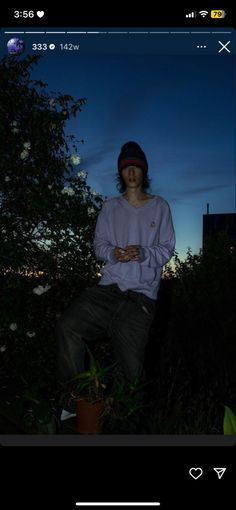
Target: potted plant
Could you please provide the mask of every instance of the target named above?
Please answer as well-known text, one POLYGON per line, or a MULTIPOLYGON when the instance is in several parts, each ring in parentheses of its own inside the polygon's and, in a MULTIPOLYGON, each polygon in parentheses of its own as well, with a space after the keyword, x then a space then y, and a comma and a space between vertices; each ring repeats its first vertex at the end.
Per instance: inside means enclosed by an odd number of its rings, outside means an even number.
POLYGON ((111 374, 111 370, 114 366, 114 364, 104 368, 94 357, 89 348, 86 346, 89 356, 89 369, 80 373, 72 380, 73 386, 73 396, 76 398, 77 406, 76 412, 77 416, 77 429, 80 434, 97 434, 101 432, 102 420, 105 410, 105 403, 107 383, 111 374))

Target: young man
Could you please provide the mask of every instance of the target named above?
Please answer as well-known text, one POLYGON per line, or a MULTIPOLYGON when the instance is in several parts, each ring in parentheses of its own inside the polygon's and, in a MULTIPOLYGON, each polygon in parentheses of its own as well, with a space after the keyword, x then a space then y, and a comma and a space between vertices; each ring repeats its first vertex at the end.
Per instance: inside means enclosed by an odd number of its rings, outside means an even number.
MULTIPOLYGON (((98 284, 85 290, 59 320, 56 330, 59 342, 59 359, 60 379, 65 382, 71 379, 84 369, 85 342, 90 342, 105 336, 110 336, 116 358, 128 380, 142 377, 145 351, 150 327, 154 317, 156 301, 161 278, 162 268, 171 258, 175 245, 175 236, 169 206, 163 198, 145 193, 149 185, 148 176, 148 165, 146 157, 140 146, 135 142, 129 142, 122 146, 118 161, 118 188, 122 196, 108 200, 104 203, 97 220, 94 241, 95 252, 98 259, 107 262, 101 271, 102 276, 98 284)), ((68 412, 73 408, 70 402, 63 405, 68 412)))

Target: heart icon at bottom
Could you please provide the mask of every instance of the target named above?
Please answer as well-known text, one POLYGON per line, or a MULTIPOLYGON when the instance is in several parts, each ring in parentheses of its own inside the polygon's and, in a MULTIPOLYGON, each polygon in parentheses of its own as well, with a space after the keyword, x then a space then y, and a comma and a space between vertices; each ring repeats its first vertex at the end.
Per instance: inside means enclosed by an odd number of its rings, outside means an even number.
POLYGON ((195 468, 193 467, 189 469, 189 473, 191 477, 192 477, 196 480, 200 477, 202 476, 203 472, 203 470, 199 467, 195 468))

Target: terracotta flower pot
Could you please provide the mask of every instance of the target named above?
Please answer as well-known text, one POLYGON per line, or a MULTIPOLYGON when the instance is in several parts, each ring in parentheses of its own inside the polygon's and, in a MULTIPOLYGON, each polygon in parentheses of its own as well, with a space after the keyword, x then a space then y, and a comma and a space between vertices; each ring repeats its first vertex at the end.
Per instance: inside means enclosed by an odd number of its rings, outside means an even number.
POLYGON ((80 434, 97 434, 101 433, 102 421, 102 416, 104 409, 104 402, 100 401, 92 403, 85 399, 81 399, 77 401, 77 415, 76 419, 77 423, 77 429, 80 434))

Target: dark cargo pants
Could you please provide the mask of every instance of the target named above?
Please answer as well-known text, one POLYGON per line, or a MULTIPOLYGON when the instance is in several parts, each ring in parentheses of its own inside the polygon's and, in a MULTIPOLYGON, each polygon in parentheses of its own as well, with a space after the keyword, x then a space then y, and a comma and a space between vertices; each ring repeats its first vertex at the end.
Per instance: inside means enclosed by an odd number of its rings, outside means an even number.
POLYGON ((113 345, 114 354, 126 377, 131 381, 135 377, 142 377, 145 351, 150 327, 155 314, 156 302, 143 294, 129 290, 121 291, 116 283, 109 285, 98 285, 85 289, 60 318, 56 326, 56 333, 59 343, 59 376, 62 383, 71 379, 84 369, 85 343, 106 337, 110 338, 113 345))

